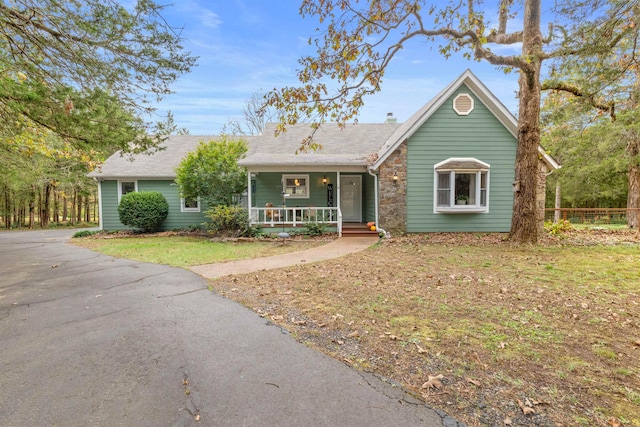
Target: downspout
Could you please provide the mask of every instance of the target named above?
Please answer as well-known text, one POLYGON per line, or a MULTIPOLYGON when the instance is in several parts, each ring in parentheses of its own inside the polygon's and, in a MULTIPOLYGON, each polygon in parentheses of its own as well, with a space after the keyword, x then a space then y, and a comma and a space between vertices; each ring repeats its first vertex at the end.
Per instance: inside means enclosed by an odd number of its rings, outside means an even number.
POLYGON ((379 208, 378 179, 378 175, 369 167, 367 170, 370 175, 374 177, 374 199, 375 223, 378 231, 384 235, 384 237, 388 238, 390 237, 388 232, 380 227, 379 226, 379 208))

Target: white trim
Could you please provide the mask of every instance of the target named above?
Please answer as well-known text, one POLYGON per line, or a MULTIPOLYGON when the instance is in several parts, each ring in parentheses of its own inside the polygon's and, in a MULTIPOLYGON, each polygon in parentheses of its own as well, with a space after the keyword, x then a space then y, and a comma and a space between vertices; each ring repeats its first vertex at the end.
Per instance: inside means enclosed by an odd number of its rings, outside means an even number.
MULTIPOLYGON (((344 179, 354 179, 355 181, 354 186, 358 187, 357 188, 357 199, 355 201, 357 208, 356 217, 348 220, 348 222, 362 222, 362 217, 363 213, 362 206, 362 198, 363 194, 362 187, 363 181, 361 175, 341 175, 340 180, 341 181, 344 179)), ((343 211, 342 203, 340 200, 340 211, 343 211)), ((342 184, 341 189, 340 199, 342 198, 342 184)), ((343 219, 344 221, 344 212, 342 212, 343 219)))
POLYGON ((433 214, 470 213, 489 213, 490 177, 490 165, 475 158, 450 158, 434 165, 433 186, 433 214), (474 194, 476 201, 474 205, 460 205, 456 204, 455 195, 455 174, 472 174, 476 174, 474 194), (450 174, 449 202, 449 206, 438 206, 439 174, 448 173, 450 174), (481 168, 465 169, 447 168, 448 164, 456 162, 466 162, 478 163, 481 168), (486 186, 485 205, 481 205, 482 194, 481 187, 482 174, 486 174, 486 186))
POLYGON ((118 179, 117 182, 118 203, 119 204, 122 197, 122 188, 121 184, 127 182, 133 182, 134 184, 134 192, 138 192, 138 180, 136 179, 118 179))
POLYGON ((102 191, 102 182, 104 181, 98 180, 98 207, 99 213, 98 211, 99 219, 99 229, 103 231, 103 212, 102 191))
MULTIPOLYGON (((479 164, 483 166, 480 170, 489 170, 491 166, 487 163, 472 157, 453 157, 445 160, 434 165, 434 169, 442 171, 450 170, 463 171, 464 169, 451 168, 447 168, 446 165, 450 163, 457 162, 474 162, 479 164)), ((476 167, 471 170, 478 170, 476 167)))
POLYGON ((270 172, 290 174, 294 174, 298 173, 302 170, 306 173, 316 172, 323 173, 336 173, 342 171, 342 172, 361 173, 366 173, 368 167, 364 164, 360 165, 347 165, 343 166, 339 165, 330 165, 326 166, 320 165, 313 165, 300 164, 296 165, 258 165, 256 166, 250 165, 252 173, 259 173, 263 172, 266 173, 270 172))
POLYGON ((474 109, 475 105, 474 99, 470 94, 466 93, 459 93, 454 99, 452 104, 453 108, 453 109, 458 115, 462 116, 466 116, 470 114, 474 109), (468 110, 467 111, 459 110, 456 105, 458 100, 463 97, 467 98, 470 102, 470 106, 468 110))
POLYGON ((181 210, 181 212, 200 212, 201 210, 201 201, 200 197, 197 197, 196 202, 197 200, 197 207, 193 208, 194 207, 186 207, 185 204, 185 200, 184 198, 180 198, 181 210))
POLYGON ((308 199, 310 196, 310 185, 309 174, 282 174, 282 191, 288 195, 287 197, 291 199, 308 199), (286 182, 288 180, 304 180, 304 186, 301 185, 298 187, 296 183, 296 188, 305 188, 303 194, 291 193, 286 192, 287 187, 286 182))

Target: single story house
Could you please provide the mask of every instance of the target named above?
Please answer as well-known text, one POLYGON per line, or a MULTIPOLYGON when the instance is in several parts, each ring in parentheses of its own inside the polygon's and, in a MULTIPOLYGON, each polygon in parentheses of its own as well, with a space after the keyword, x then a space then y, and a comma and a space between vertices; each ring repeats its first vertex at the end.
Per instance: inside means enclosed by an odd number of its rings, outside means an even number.
MULTIPOLYGON (((352 226, 370 222, 389 232, 506 232, 510 229, 513 206, 513 185, 517 138, 517 120, 471 71, 467 70, 403 123, 397 123, 390 114, 383 124, 323 124, 312 137, 321 149, 295 154, 302 141, 312 131, 308 124, 293 125, 278 137, 274 136, 275 125, 269 123, 261 136, 247 137, 249 152, 238 162, 248 170, 246 206, 252 224, 277 230, 302 226, 309 222, 322 222, 342 234, 350 231, 352 226)), ((162 190, 174 208, 165 224, 165 228, 176 228, 202 222, 202 206, 197 214, 181 201, 173 180, 179 160, 200 141, 216 137, 172 136, 166 144, 167 149, 146 158, 137 155, 132 163, 116 155, 108 159, 101 170, 90 175, 100 181, 101 227, 105 229, 123 228, 117 219, 117 202, 124 191, 162 190)), ((543 221, 545 176, 559 166, 540 146, 539 219, 543 221)))

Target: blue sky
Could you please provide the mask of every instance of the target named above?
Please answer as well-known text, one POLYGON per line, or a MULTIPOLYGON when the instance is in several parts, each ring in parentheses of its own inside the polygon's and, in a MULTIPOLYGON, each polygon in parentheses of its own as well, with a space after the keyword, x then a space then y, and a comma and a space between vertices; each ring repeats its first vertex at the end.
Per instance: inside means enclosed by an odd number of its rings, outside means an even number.
MULTIPOLYGON (((242 120, 242 108, 254 93, 297 83, 298 60, 302 55, 314 53, 307 41, 319 24, 314 17, 302 18, 298 12, 300 0, 179 0, 165 10, 164 16, 170 24, 183 28, 184 48, 199 57, 198 66, 178 80, 173 87, 176 93, 169 96, 158 106, 160 112, 172 110, 177 126, 187 128, 192 135, 210 135, 220 133, 224 125, 233 119, 242 120)), ((360 123, 376 123, 384 121, 387 112, 393 112, 401 123, 469 67, 512 113, 517 111, 517 72, 507 75, 486 62, 476 62, 457 57, 445 59, 433 48, 423 42, 412 44, 395 57, 383 80, 381 92, 364 100, 365 104, 358 119, 360 123)), ((504 51, 503 55, 515 52, 504 51)))

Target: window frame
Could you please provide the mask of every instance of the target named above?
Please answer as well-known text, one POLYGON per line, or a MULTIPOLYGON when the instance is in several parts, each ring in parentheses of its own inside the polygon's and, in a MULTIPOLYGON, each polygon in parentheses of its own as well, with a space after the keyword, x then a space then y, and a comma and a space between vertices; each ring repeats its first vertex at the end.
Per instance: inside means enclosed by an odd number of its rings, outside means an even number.
POLYGON ((490 165, 475 158, 450 158, 434 165, 433 213, 489 213, 489 194, 490 172, 490 165), (462 175, 467 174, 474 175, 474 195, 475 204, 470 204, 460 205, 456 204, 455 185, 456 175, 462 175), (439 204, 439 190, 448 191, 449 204, 439 204), (448 188, 444 189, 440 189, 440 176, 448 174, 449 178, 448 188))
POLYGON ((127 193, 123 194, 122 189, 122 185, 125 183, 134 183, 134 190, 130 192, 138 192, 138 181, 134 179, 123 179, 117 181, 118 202, 119 203, 120 203, 122 196, 127 193))
POLYGON ((310 185, 309 174, 282 174, 282 183, 283 193, 288 194, 287 198, 294 199, 292 198, 301 199, 306 199, 310 198, 310 185), (295 192, 291 193, 287 191, 287 180, 304 180, 305 185, 295 186, 288 186, 291 188, 296 188, 301 187, 305 189, 303 194, 296 194, 295 192))
POLYGON ((195 200, 198 206, 194 207, 186 207, 185 203, 187 199, 181 197, 180 201, 181 207, 181 212, 201 212, 201 200, 198 196, 195 200))

